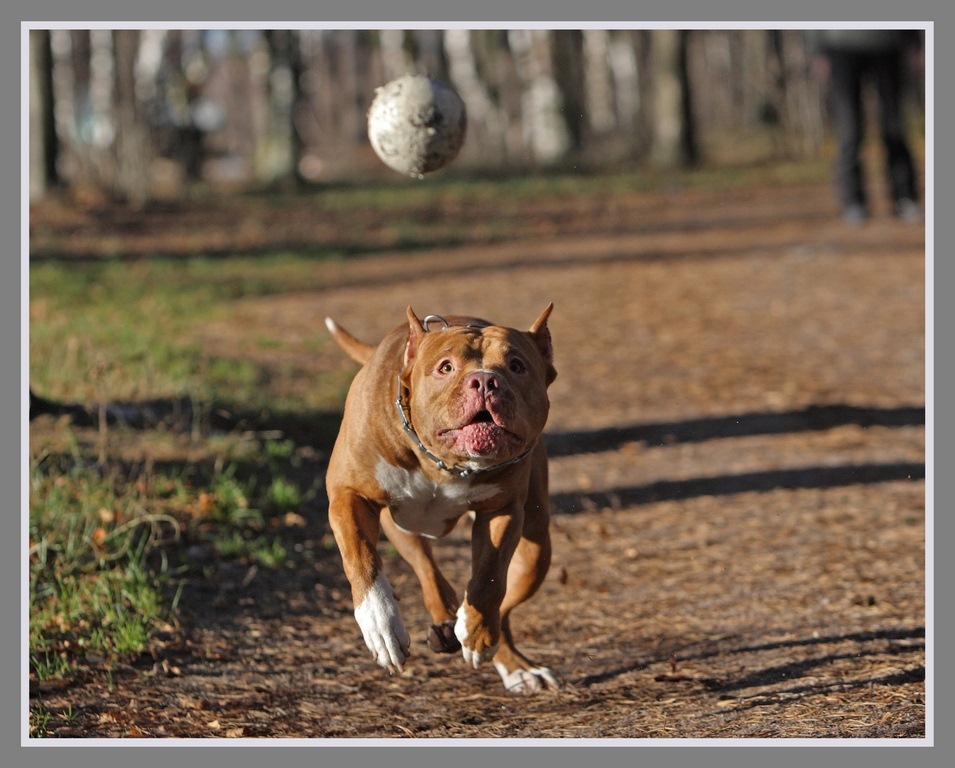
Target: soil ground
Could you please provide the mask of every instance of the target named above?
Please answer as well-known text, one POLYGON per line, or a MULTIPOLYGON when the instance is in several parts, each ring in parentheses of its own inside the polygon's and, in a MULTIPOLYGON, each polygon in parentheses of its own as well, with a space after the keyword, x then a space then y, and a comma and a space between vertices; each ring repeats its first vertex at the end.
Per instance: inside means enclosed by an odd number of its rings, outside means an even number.
MULTIPOLYGON (((675 189, 659 194, 622 194, 603 207, 579 209, 556 200, 509 214, 528 223, 518 236, 501 242, 468 241, 445 250, 383 252, 338 262, 322 290, 246 300, 229 322, 201 329, 201 341, 218 354, 248 355, 273 368, 290 389, 306 386, 315 372, 355 368, 336 348, 305 347, 329 314, 358 336, 373 341, 400 321, 409 302, 421 313, 466 313, 525 328, 550 300, 558 374, 547 435, 551 455, 554 561, 541 592, 513 615, 517 646, 561 677, 560 690, 524 698, 506 694, 492 666, 470 671, 458 656, 434 656, 423 642, 428 623, 411 570, 384 548, 414 646, 405 674, 391 678, 373 664, 359 634, 337 552, 329 546, 323 498, 315 499, 297 543, 327 551, 307 568, 277 571, 225 565, 185 589, 180 624, 156 635, 148 656, 113 670, 110 681, 96 669, 66 683, 32 683, 30 693, 50 710, 74 713, 59 737, 523 738, 656 739, 689 738, 916 738, 926 736, 925 473, 925 243, 923 226, 895 220, 882 209, 861 229, 848 228, 834 215, 828 186, 806 184, 711 192, 675 189), (286 339, 281 349, 250 345, 251 336, 286 339)), ((468 531, 463 524, 436 547, 451 581, 462 587, 468 570, 468 531)), ((310 455, 318 486, 329 444, 315 444, 310 455)))

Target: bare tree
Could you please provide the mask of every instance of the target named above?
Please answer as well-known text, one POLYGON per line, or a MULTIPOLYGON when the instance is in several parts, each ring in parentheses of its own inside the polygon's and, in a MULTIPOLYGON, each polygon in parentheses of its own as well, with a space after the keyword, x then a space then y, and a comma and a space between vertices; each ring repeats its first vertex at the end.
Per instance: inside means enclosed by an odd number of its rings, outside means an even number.
POLYGON ((141 34, 139 30, 118 30, 113 32, 113 43, 115 66, 115 108, 113 117, 115 125, 114 142, 115 166, 114 191, 133 207, 141 207, 149 199, 149 182, 153 145, 150 134, 148 118, 137 92, 136 70, 141 34))
POLYGON ((453 29, 444 32, 444 46, 447 53, 451 83, 458 91, 467 106, 469 129, 475 143, 479 145, 479 152, 484 156, 503 157, 507 150, 506 134, 508 121, 506 113, 493 98, 490 85, 482 78, 478 65, 473 40, 475 33, 467 30, 453 29))
MULTIPOLYGON (((584 97, 589 127, 593 135, 600 136, 611 133, 618 125, 614 102, 614 82, 611 58, 611 36, 609 30, 595 29, 587 29, 582 32, 584 79, 584 97)), ((631 85, 635 88, 635 81, 631 85)))
POLYGON ((571 147, 572 141, 563 114, 564 104, 561 92, 554 75, 552 51, 552 33, 547 30, 533 29, 517 29, 509 32, 508 37, 521 83, 521 122, 526 144, 534 160, 544 164, 550 164, 563 158, 571 147))
POLYGON ((784 111, 786 135, 790 138, 790 143, 795 145, 797 154, 806 158, 817 153, 825 138, 825 109, 824 90, 822 84, 812 76, 809 56, 804 35, 799 30, 783 31, 780 38, 781 68, 785 76, 784 101, 786 107, 784 111))
POLYGON ((283 179, 298 179, 298 161, 303 149, 301 138, 296 128, 294 116, 301 98, 302 61, 297 32, 288 30, 269 30, 264 33, 264 42, 253 55, 258 57, 259 65, 253 68, 253 76, 260 80, 265 96, 260 106, 258 124, 259 140, 256 147, 255 164, 257 180, 261 183, 269 183, 283 179))
POLYGON ((50 187, 57 183, 57 144, 54 115, 53 70, 50 32, 46 30, 30 30, 29 39, 29 89, 30 122, 35 127, 30 136, 30 168, 29 191, 31 201, 42 197, 50 187))
POLYGON ((411 42, 406 31, 398 29, 385 29, 378 32, 379 43, 385 74, 385 78, 389 81, 405 74, 418 72, 415 61, 410 51, 411 42))
POLYGON ((580 30, 561 30, 553 33, 551 38, 554 80, 560 93, 563 119, 569 141, 568 151, 579 151, 584 145, 589 129, 587 118, 587 101, 585 93, 586 82, 584 56, 583 35, 580 30))
POLYGON ((688 32, 684 30, 655 30, 652 34, 652 55, 654 67, 653 158, 662 166, 690 166, 698 161, 698 152, 687 63, 687 52, 688 32))
POLYGON ((113 137, 113 127, 109 116, 112 100, 112 54, 109 31, 72 30, 51 30, 55 127, 61 150, 58 168, 61 177, 74 192, 78 188, 99 190, 108 188, 112 165, 108 149, 113 137))

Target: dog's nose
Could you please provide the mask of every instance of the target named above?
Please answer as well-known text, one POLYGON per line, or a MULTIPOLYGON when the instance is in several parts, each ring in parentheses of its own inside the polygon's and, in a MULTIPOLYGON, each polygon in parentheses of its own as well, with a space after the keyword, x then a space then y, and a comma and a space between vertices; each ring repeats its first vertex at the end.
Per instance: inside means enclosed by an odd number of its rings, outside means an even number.
POLYGON ((475 371, 468 376, 465 382, 466 389, 475 390, 480 394, 485 395, 500 388, 500 382, 496 375, 490 371, 475 371))

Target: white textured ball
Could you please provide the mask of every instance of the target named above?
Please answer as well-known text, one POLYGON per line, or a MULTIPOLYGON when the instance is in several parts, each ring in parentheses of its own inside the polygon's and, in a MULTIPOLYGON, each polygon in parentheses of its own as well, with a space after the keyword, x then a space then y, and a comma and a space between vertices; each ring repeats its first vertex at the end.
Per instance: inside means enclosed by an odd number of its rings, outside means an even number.
POLYGON ((467 125, 465 104, 454 90, 444 83, 431 77, 407 74, 376 89, 376 94, 368 113, 368 133, 370 142, 377 155, 388 166, 397 172, 419 178, 448 164, 456 157, 465 140, 467 125))

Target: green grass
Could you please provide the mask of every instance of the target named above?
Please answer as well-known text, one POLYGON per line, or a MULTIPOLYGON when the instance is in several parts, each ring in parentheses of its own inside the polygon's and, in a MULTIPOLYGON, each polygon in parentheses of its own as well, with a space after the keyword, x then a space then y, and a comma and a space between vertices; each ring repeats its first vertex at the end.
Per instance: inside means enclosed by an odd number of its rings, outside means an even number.
POLYGON ((227 560, 239 560, 268 568, 275 569, 284 566, 288 560, 288 554, 285 547, 279 539, 272 537, 253 536, 239 531, 234 531, 228 535, 217 538, 214 543, 217 554, 227 560))
POLYGON ((190 393, 210 398, 232 399, 254 393, 260 372, 247 362, 231 359, 218 359, 202 353, 194 339, 202 324, 227 313, 234 300, 284 291, 305 283, 310 261, 306 258, 291 256, 283 258, 281 268, 251 257, 226 260, 198 257, 192 260, 164 259, 88 264, 41 263, 30 267, 31 324, 30 329, 30 382, 49 395, 91 401, 107 391, 113 399, 130 399, 190 393))
MULTIPOLYGON (((597 197, 630 192, 653 192, 675 187, 714 190, 736 188, 757 183, 792 183, 825 181, 830 173, 826 162, 819 159, 770 160, 772 153, 768 150, 750 152, 752 159, 746 159, 741 147, 756 143, 761 147, 767 142, 764 138, 732 136, 720 140, 734 149, 718 148, 720 158, 739 156, 737 162, 705 163, 700 167, 688 170, 655 168, 648 166, 612 171, 571 166, 556 169, 509 173, 504 172, 479 175, 466 171, 458 172, 453 169, 423 181, 396 177, 388 183, 344 183, 326 187, 307 193, 317 212, 333 212, 346 215, 368 209, 387 210, 390 216, 404 227, 414 225, 417 214, 439 203, 453 202, 465 207, 469 204, 504 201, 504 207, 528 201, 564 196, 597 197)), ((266 198, 267 204, 280 206, 293 198, 287 194, 270 193, 266 198)))
POLYGON ((284 568, 289 559, 279 523, 287 513, 297 514, 304 492, 285 472, 294 470, 295 460, 288 441, 267 440, 216 442, 217 450, 235 459, 197 479, 186 480, 187 466, 124 475, 119 462, 108 471, 87 456, 76 438, 70 455, 43 453, 34 460, 30 470, 29 645, 30 670, 37 680, 69 676, 84 668, 111 669, 116 662, 137 657, 146 650, 156 630, 176 624, 179 596, 186 578, 198 578, 209 563, 193 564, 183 552, 190 542, 211 544, 219 563, 236 560, 270 569, 284 568))
POLYGON ((155 628, 169 619, 176 606, 164 594, 172 574, 168 567, 155 567, 149 562, 150 554, 180 535, 180 521, 164 511, 147 511, 156 505, 134 487, 118 490, 114 482, 78 465, 64 472, 41 458, 31 468, 30 521, 30 666, 38 679, 69 672, 77 658, 95 656, 109 661, 142 651, 155 628))

